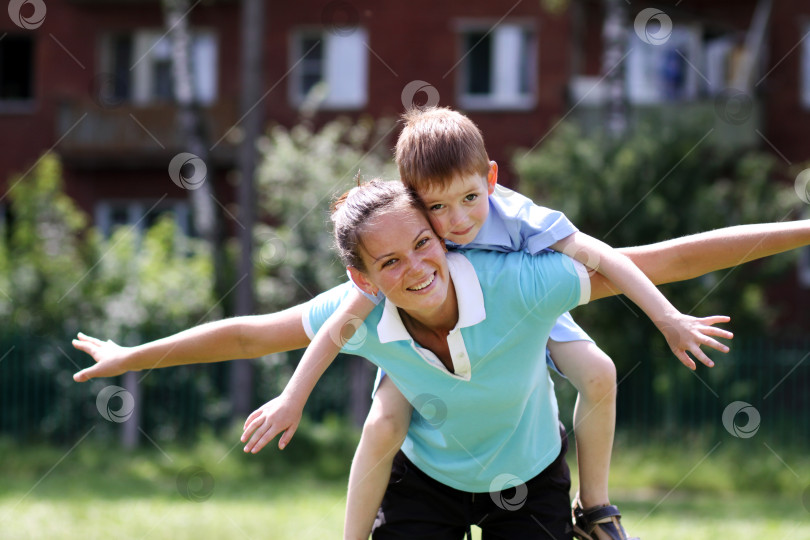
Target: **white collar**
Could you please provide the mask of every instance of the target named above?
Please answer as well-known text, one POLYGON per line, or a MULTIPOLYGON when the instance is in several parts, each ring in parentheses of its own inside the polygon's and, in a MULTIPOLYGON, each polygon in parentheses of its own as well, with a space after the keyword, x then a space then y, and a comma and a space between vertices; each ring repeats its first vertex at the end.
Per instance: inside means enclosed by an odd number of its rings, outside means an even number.
MULTIPOLYGON (((452 283, 455 288, 459 311, 459 318, 455 327, 451 332, 480 323, 486 318, 483 295, 481 287, 474 268, 468 259, 460 253, 448 252, 447 257, 448 268, 452 283)), ((386 343, 403 340, 413 340, 412 336, 408 333, 403 324, 397 308, 390 300, 386 298, 383 313, 377 327, 377 332, 381 343, 386 343)))

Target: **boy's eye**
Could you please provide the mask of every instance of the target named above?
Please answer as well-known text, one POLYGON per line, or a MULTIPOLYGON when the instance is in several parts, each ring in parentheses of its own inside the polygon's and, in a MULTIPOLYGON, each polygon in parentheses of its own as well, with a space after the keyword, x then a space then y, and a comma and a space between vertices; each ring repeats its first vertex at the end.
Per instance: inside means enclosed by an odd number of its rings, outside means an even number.
POLYGON ((444 208, 444 205, 439 203, 438 203, 431 206, 429 207, 430 211, 437 211, 444 208))
POLYGON ((477 199, 478 197, 478 195, 473 193, 474 194, 469 194, 465 197, 465 201, 473 201, 477 199))

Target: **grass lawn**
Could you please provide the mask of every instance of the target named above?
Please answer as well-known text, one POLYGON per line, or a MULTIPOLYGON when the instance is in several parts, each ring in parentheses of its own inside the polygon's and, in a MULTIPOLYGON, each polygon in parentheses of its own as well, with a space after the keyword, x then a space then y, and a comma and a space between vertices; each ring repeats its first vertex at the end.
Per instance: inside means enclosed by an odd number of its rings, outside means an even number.
MULTIPOLYGON (((322 540, 341 537, 346 479, 338 473, 327 475, 313 467, 286 467, 277 451, 263 456, 242 456, 239 451, 208 443, 190 449, 181 447, 139 451, 131 455, 107 450, 93 442, 65 455, 65 449, 0 447, 0 539, 220 539, 322 540), (209 477, 182 475, 190 465, 201 466, 209 477)), ((613 471, 613 501, 621 507, 628 530, 646 540, 680 538, 694 540, 725 539, 810 540, 810 465, 802 454, 788 451, 781 455, 790 472, 777 483, 756 480, 769 471, 768 451, 748 457, 750 462, 767 468, 737 469, 735 478, 734 451, 730 447, 707 455, 707 449, 675 452, 665 447, 656 447, 617 453, 613 471)))

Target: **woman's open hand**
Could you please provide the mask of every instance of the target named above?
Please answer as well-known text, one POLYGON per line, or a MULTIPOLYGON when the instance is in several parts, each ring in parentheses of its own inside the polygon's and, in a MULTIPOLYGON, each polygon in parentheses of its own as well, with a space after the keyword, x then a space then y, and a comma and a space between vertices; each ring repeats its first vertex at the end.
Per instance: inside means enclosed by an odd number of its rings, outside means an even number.
POLYGON ((120 346, 111 340, 103 341, 80 332, 72 342, 74 348, 89 354, 97 364, 75 373, 73 377, 76 382, 84 382, 93 378, 104 377, 111 377, 123 374, 128 371, 124 364, 129 348, 120 346))

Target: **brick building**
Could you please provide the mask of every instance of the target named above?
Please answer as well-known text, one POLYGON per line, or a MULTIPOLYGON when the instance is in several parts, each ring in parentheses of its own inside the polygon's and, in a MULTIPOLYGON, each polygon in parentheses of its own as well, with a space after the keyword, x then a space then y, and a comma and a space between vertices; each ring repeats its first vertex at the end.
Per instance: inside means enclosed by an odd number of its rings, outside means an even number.
MULTIPOLYGON (((564 117, 599 122, 603 9, 603 0, 571 0, 566 8, 552 13, 540 1, 499 3, 485 0, 393 3, 364 0, 307 0, 291 3, 267 2, 264 47, 264 106, 267 121, 293 125, 310 89, 322 89, 318 121, 341 115, 398 116, 408 100, 434 101, 466 111, 483 129, 492 158, 508 164, 513 149, 536 146, 564 117)), ((115 223, 135 223, 163 195, 169 193, 151 213, 172 209, 180 217, 188 215, 187 193, 171 184, 166 173, 170 158, 183 149, 177 135, 167 39, 160 2, 153 0, 28 0, 9 3, 8 17, 0 17, 0 193, 13 188, 12 175, 25 175, 44 152, 58 152, 65 166, 68 193, 105 229, 115 223)), ((772 151, 785 161, 795 165, 810 158, 810 68, 810 4, 797 0, 776 2, 758 19, 757 6, 769 6, 764 0, 714 0, 710 2, 671 2, 657 6, 673 26, 667 29, 663 18, 647 17, 649 36, 668 35, 666 44, 644 43, 636 23, 647 3, 635 3, 627 9, 626 86, 631 109, 704 107, 714 110, 733 78, 740 46, 760 21, 765 22, 757 48, 763 52, 745 96, 752 96, 744 126, 725 124, 727 135, 772 151)), ((193 3, 188 15, 193 33, 192 53, 196 96, 207 112, 207 132, 213 146, 209 165, 223 183, 234 166, 239 114, 239 2, 235 0, 204 0, 193 3)), ((517 180, 506 165, 501 178, 507 185, 517 180)), ((0 217, 9 212, 5 195, 0 200, 0 217)))

